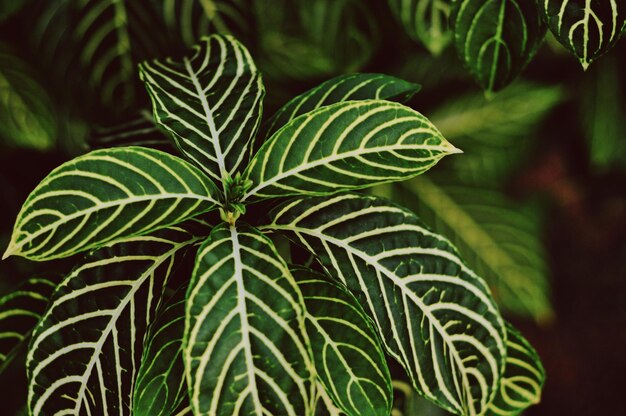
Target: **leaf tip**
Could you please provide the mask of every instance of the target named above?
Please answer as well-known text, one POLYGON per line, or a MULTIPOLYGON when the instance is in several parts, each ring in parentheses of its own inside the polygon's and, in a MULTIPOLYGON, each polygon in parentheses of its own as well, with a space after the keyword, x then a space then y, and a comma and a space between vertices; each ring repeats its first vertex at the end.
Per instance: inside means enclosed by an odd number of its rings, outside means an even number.
POLYGON ((581 60, 580 62, 582 66, 583 70, 583 71, 587 71, 591 63, 590 61, 581 60))
POLYGON ((4 260, 11 256, 11 255, 15 254, 16 250, 16 247, 12 244, 10 244, 2 256, 2 260, 4 260))
POLYGON ((460 154, 464 153, 464 151, 456 147, 450 143, 448 141, 449 151, 448 149, 448 154, 460 154))

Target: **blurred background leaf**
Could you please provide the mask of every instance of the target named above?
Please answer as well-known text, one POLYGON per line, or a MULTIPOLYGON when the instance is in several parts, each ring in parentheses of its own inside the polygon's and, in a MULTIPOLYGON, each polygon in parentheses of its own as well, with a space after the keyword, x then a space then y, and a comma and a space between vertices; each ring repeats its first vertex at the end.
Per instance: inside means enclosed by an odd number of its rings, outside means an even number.
POLYGON ((597 168, 606 169, 615 166, 626 167, 626 103, 620 87, 623 87, 624 79, 620 77, 626 67, 620 67, 615 58, 609 55, 600 60, 596 64, 592 65, 584 82, 580 104, 580 113, 589 149, 591 163, 597 168))
POLYGON ((11 53, 6 45, 0 44, 0 124, 2 128, 0 132, 0 138, 6 147, 17 147, 28 148, 42 151, 49 150, 54 146, 57 130, 57 121, 52 102, 46 91, 34 77, 31 70, 26 63, 11 53))

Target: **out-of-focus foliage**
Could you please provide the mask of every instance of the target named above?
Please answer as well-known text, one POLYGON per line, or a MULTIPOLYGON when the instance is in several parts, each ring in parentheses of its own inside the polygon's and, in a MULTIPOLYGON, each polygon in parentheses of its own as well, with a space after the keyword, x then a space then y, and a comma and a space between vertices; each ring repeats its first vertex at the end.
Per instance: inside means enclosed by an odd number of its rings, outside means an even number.
POLYGON ((525 156, 533 143, 531 139, 537 132, 540 122, 548 115, 551 110, 565 98, 563 89, 559 86, 541 85, 524 82, 518 82, 498 94, 492 99, 486 99, 482 93, 471 93, 450 99, 434 109, 429 115, 445 137, 455 140, 464 152, 464 157, 447 161, 462 177, 470 179, 475 183, 485 183, 502 184, 525 160, 525 156))
POLYGON ((462 176, 455 175, 448 178, 437 175, 437 179, 418 178, 400 185, 396 193, 403 204, 413 209, 433 229, 451 239, 462 255, 487 281, 497 302, 507 312, 513 315, 532 318, 539 322, 546 322, 552 318, 545 252, 539 237, 542 223, 540 214, 535 207, 521 205, 510 200, 500 191, 467 183, 462 176))
POLYGON ((458 53, 467 68, 481 86, 488 94, 501 89, 510 84, 519 74, 533 57, 545 34, 546 26, 542 20, 534 0, 500 0, 496 1, 474 0, 459 0, 454 3, 452 22, 455 44, 458 53))
POLYGON ((57 123, 56 117, 51 100, 46 91, 34 77, 31 70, 26 63, 11 53, 6 45, 0 45, 0 126, 0 141, 10 147, 21 147, 39 150, 48 150, 53 146, 56 137, 57 123))
POLYGON ((626 102, 620 88, 625 81, 620 76, 626 68, 618 63, 614 57, 608 56, 601 60, 589 70, 589 76, 585 79, 580 108, 580 112, 589 148, 591 163, 599 167, 608 168, 615 165, 626 166, 626 102))
POLYGON ((389 0, 389 4, 395 16, 402 24, 408 35, 413 39, 422 43, 432 54, 439 55, 447 46, 452 40, 453 35, 450 29, 448 20, 451 12, 451 3, 455 0, 389 0))
POLYGON ((256 0, 254 4, 258 29, 260 65, 266 75, 280 81, 326 78, 339 73, 355 72, 371 59, 377 45, 377 34, 375 17, 364 1, 356 0, 256 0))

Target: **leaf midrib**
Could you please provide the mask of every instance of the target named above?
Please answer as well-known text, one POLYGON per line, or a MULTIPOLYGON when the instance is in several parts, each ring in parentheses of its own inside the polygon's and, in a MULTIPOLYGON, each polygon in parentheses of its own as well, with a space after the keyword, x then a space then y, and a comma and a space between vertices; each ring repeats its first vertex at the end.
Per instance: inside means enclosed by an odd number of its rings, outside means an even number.
POLYGON ((237 287, 237 309, 239 313, 241 325, 241 334, 246 364, 246 371, 254 405, 255 413, 259 416, 263 416, 263 408, 260 402, 257 392, 256 380, 254 372, 255 365, 253 359, 252 345, 250 341, 250 332, 246 302, 246 291, 243 274, 243 262, 241 256, 241 247, 239 241, 238 231, 234 225, 231 225, 229 229, 233 248, 234 274, 237 287))
MULTIPOLYGON (((165 199, 195 199, 209 202, 214 205, 217 205, 217 201, 209 197, 196 194, 178 193, 169 193, 167 194, 137 196, 130 198, 121 199, 100 203, 84 210, 77 211, 71 214, 63 216, 58 220, 51 223, 41 228, 27 237, 9 246, 3 256, 4 259, 17 252, 25 245, 39 236, 48 232, 56 230, 59 226, 74 219, 79 218, 86 215, 90 215, 95 212, 106 209, 138 202, 153 201, 165 199)), ((15 236, 11 241, 16 241, 18 236, 15 236)), ((205 211, 198 210, 197 213, 199 214, 205 211)), ((35 208, 32 212, 38 212, 35 208)), ((169 224, 163 224, 164 227, 169 224)))
MULTIPOLYGON (((371 148, 360 148, 345 152, 332 154, 313 161, 305 161, 304 163, 290 169, 283 171, 267 180, 260 183, 245 194, 240 201, 244 201, 251 197, 260 190, 272 185, 287 177, 293 176, 307 170, 323 165, 349 158, 376 153, 380 153, 397 150, 421 150, 440 151, 441 153, 432 157, 437 158, 442 158, 448 152, 455 151, 449 147, 441 146, 430 146, 426 144, 413 145, 395 144, 396 145, 369 147, 371 148)), ((250 179, 251 171, 245 175, 250 179)), ((250 166, 254 168, 255 164, 250 166)), ((407 171, 411 171, 410 167, 407 171)))
MULTIPOLYGON (((435 318, 425 304, 409 290, 407 290, 405 285, 387 269, 379 265, 377 261, 369 256, 365 253, 356 249, 348 244, 340 240, 323 233, 307 228, 301 228, 293 225, 287 226, 272 224, 271 229, 293 231, 291 232, 306 234, 331 243, 353 254, 388 278, 401 288, 403 294, 415 302, 441 337, 455 362, 457 368, 461 369, 461 375, 463 379, 463 387, 468 398, 473 398, 468 381, 463 360, 458 354, 453 342, 448 339, 448 334, 435 318)), ((455 404, 461 407, 456 409, 462 411, 463 403, 451 403, 456 408, 455 404)), ((494 378, 498 383, 492 383, 496 385, 499 383, 498 374, 494 374, 494 378)), ((467 400, 468 405, 474 402, 471 400, 467 400)), ((486 401, 487 397, 483 396, 482 402, 486 401)))
POLYGON ((229 175, 225 165, 224 153, 222 151, 218 131, 216 127, 214 117, 207 98, 196 74, 191 66, 190 60, 185 56, 184 61, 185 68, 188 73, 202 106, 205 115, 206 121, 210 131, 212 140, 221 177, 223 179, 229 175))

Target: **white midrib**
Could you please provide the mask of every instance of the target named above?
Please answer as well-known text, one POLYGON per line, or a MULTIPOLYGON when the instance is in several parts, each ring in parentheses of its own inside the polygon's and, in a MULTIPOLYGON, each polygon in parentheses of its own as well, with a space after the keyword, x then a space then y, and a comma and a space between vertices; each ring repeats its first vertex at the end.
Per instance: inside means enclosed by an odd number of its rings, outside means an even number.
MULTIPOLYGON (((488 268, 496 275, 500 275, 503 269, 516 268, 516 263, 510 255, 486 231, 451 198, 429 180, 422 177, 413 178, 412 182, 418 183, 420 186, 403 186, 404 190, 414 195, 434 212, 441 221, 451 227, 475 254, 479 254, 473 247, 489 247, 489 250, 482 250, 479 256, 488 268), (447 208, 444 210, 437 208, 443 205, 447 208), (439 204, 436 199, 441 200, 439 204), (416 191, 418 189, 424 192, 416 191), (474 230, 469 232, 466 230, 474 230)), ((532 310, 532 306, 523 296, 516 299, 526 306, 528 310, 532 310)), ((514 291, 515 287, 508 284, 508 280, 501 279, 502 283, 514 291)))
POLYGON ((219 139, 219 135, 214 120, 213 114, 203 89, 195 72, 194 71, 188 58, 184 58, 184 64, 187 71, 196 91, 198 97, 202 105, 203 110, 205 114, 207 125, 208 125, 215 150, 217 162, 220 172, 221 178, 226 178, 228 174, 225 164, 224 157, 219 139))
MULTIPOLYGON (((182 247, 191 242, 178 243, 170 250, 163 255, 149 267, 133 285, 128 294, 116 309, 115 313, 111 315, 111 319, 103 331, 97 343, 94 348, 94 352, 81 378, 80 386, 75 403, 73 414, 79 414, 79 410, 82 405, 88 380, 91 375, 94 365, 99 358, 104 344, 108 338, 108 336, 116 324, 119 318, 126 308, 126 305, 130 302, 134 295, 141 287, 147 278, 168 258, 182 247)), ((38 402, 33 413, 38 415, 44 403, 38 402)))
POLYGON ((236 228, 234 225, 230 225, 230 231, 233 248, 234 271, 237 287, 237 309, 239 313, 241 322, 241 332, 248 379, 256 416, 263 416, 263 409, 258 396, 257 391, 256 380, 254 372, 254 364, 252 356, 247 309, 245 301, 246 298, 245 293, 246 293, 243 280, 243 266, 241 258, 241 249, 236 228))
MULTIPOLYGON (((200 195, 194 194, 170 193, 167 194, 136 196, 129 198, 104 202, 84 210, 77 211, 71 214, 63 216, 60 219, 41 228, 15 244, 9 246, 3 256, 4 259, 15 253, 25 245, 39 236, 50 231, 56 230, 59 226, 72 220, 105 209, 133 203, 164 199, 169 199, 173 198, 182 199, 194 199, 207 201, 215 205, 218 203, 214 199, 200 195)), ((17 236, 11 240, 15 241, 17 236)))
POLYGON ((310 162, 306 162, 288 170, 282 172, 268 180, 260 183, 255 187, 249 191, 242 197, 241 201, 244 201, 255 194, 261 189, 265 188, 285 178, 299 173, 303 171, 344 159, 376 153, 390 152, 396 150, 412 150, 414 149, 436 151, 441 151, 443 154, 434 156, 434 158, 442 158, 446 154, 460 152, 452 146, 430 146, 422 144, 416 145, 395 144, 388 146, 379 146, 367 148, 360 148, 346 152, 338 153, 310 162))
MULTIPOLYGON (((415 294, 408 290, 401 280, 395 276, 386 269, 380 266, 376 260, 365 253, 357 250, 340 240, 323 233, 307 228, 301 228, 294 226, 283 226, 272 224, 271 229, 281 229, 299 233, 306 234, 331 243, 343 249, 361 259, 391 280, 417 305, 442 338, 458 368, 460 369, 468 405, 472 403, 472 395, 463 360, 459 355, 452 341, 448 338, 448 334, 445 330, 432 314, 429 309, 415 294)), ((457 405, 459 410, 463 409, 462 403, 451 403, 457 405)))

